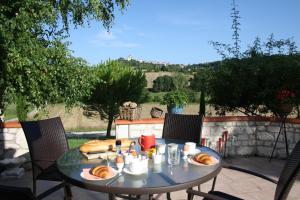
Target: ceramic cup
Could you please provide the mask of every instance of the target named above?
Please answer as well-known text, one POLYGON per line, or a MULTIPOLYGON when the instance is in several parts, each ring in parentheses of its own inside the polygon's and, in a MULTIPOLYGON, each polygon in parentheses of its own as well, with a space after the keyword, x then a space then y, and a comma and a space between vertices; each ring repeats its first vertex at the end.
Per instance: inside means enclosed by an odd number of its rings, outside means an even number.
POLYGON ((155 135, 153 134, 151 135, 141 135, 138 139, 138 143, 140 144, 142 152, 143 151, 150 150, 151 148, 155 148, 155 140, 156 142, 155 135))
POLYGON ((196 143, 192 142, 186 142, 185 145, 186 145, 189 152, 189 154, 194 154, 196 149, 196 143))

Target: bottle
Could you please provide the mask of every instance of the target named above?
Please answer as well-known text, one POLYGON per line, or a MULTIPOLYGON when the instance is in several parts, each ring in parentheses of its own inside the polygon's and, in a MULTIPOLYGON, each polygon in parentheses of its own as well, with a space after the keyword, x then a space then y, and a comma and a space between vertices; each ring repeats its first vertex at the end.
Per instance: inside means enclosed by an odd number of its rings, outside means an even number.
POLYGON ((121 140, 116 140, 116 152, 117 154, 121 154, 121 140))

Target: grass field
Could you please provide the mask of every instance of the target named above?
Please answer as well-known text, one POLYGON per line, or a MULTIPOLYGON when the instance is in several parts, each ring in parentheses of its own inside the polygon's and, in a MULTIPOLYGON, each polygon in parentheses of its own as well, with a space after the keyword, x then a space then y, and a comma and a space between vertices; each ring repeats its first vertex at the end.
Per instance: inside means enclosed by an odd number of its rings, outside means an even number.
POLYGON ((10 106, 9 104, 5 110, 4 115, 6 120, 13 119, 13 118, 17 118, 16 109, 16 105, 14 104, 10 104, 10 106))
MULTIPOLYGON (((58 104, 54 105, 51 105, 47 107, 48 114, 39 114, 44 116, 40 118, 47 118, 51 117, 60 116, 63 122, 64 126, 67 131, 99 131, 106 130, 107 126, 107 121, 103 120, 100 120, 100 116, 97 114, 93 116, 88 117, 84 115, 84 110, 79 107, 75 107, 70 110, 66 110, 63 104, 58 104)), ((141 118, 151 118, 150 112, 152 107, 156 106, 162 109, 166 114, 167 109, 165 105, 161 105, 158 103, 146 103, 141 105, 142 109, 141 118)), ((198 114, 199 108, 199 103, 192 103, 194 104, 189 104, 185 106, 184 110, 184 114, 198 114)), ((214 109, 210 107, 207 107, 207 113, 214 115, 214 109)))
MULTIPOLYGON (((54 117, 58 116, 61 117, 63 123, 65 128, 67 132, 73 131, 71 132, 86 131, 101 131, 106 130, 107 126, 107 121, 101 120, 99 114, 96 114, 92 116, 88 116, 84 115, 84 110, 79 107, 75 107, 69 110, 65 108, 64 104, 56 104, 47 106, 46 111, 39 112, 33 116, 29 116, 29 120, 39 118, 37 119, 42 119, 54 117)), ((158 107, 162 109, 166 114, 167 110, 166 105, 161 105, 157 102, 152 102, 154 103, 149 103, 141 104, 142 110, 141 114, 141 118, 151 118, 150 112, 152 107, 158 107)), ((199 108, 199 103, 192 103, 185 106, 184 110, 184 114, 198 114, 199 108)), ((10 105, 6 111, 6 119, 16 118, 15 105, 10 105)), ((207 113, 212 116, 214 116, 215 112, 213 108, 208 106, 207 109, 207 113)), ((161 95, 164 93, 160 93, 157 95, 161 95)), ((114 125, 113 128, 114 130, 114 125)))
POLYGON ((69 138, 68 141, 70 150, 71 149, 76 148, 80 146, 82 144, 90 140, 91 139, 83 138, 69 138))

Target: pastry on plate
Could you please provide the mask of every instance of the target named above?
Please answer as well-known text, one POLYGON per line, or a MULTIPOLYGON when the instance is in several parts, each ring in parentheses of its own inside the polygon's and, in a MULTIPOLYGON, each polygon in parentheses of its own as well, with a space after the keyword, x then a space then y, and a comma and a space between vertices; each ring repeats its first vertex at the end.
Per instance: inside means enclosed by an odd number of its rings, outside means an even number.
POLYGON ((193 158, 193 160, 199 163, 206 165, 211 165, 215 164, 215 161, 212 155, 211 157, 209 154, 203 153, 198 153, 200 154, 196 154, 193 158))
POLYGON ((91 174, 93 175, 104 179, 108 177, 109 173, 109 167, 107 166, 98 166, 91 169, 91 174))

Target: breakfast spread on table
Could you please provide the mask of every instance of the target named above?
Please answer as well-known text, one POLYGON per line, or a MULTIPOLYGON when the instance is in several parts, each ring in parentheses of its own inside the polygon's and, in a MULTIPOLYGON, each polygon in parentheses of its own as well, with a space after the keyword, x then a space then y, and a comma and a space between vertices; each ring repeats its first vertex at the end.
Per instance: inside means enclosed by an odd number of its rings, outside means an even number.
POLYGON ((107 165, 101 165, 90 168, 88 172, 87 169, 83 169, 82 177, 91 180, 104 180, 112 178, 119 172, 119 173, 123 171, 128 174, 135 175, 140 175, 148 172, 148 163, 149 159, 153 160, 153 164, 157 166, 165 161, 169 164, 174 165, 179 164, 181 154, 183 161, 187 159, 188 163, 198 166, 210 166, 219 163, 219 160, 213 156, 203 152, 200 149, 196 148, 196 143, 192 142, 186 142, 180 149, 178 144, 173 143, 168 145, 164 144, 155 144, 155 138, 153 137, 144 136, 139 139, 140 148, 137 148, 135 141, 128 139, 119 139, 115 140, 111 139, 105 140, 92 140, 87 142, 80 146, 81 153, 88 159, 100 158, 107 161, 107 165), (164 157, 166 146, 169 152, 164 157))

